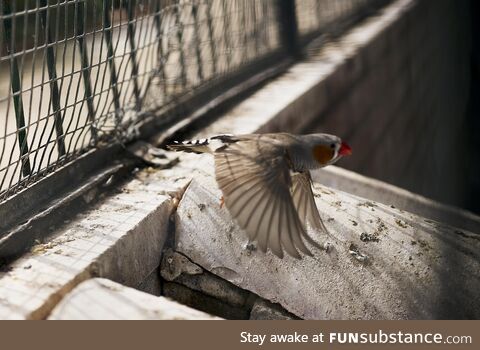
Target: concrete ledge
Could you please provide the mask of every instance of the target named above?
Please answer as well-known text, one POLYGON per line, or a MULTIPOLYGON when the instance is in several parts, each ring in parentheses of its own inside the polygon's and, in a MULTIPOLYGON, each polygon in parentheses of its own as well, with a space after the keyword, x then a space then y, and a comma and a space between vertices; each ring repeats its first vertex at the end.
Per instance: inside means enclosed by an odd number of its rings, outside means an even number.
POLYGON ((47 242, 38 244, 29 252, 9 266, 5 271, 0 273, 0 319, 40 319, 45 318, 62 297, 79 283, 93 276, 107 277, 126 285, 136 287, 159 266, 163 245, 168 233, 170 215, 174 208, 175 200, 168 194, 175 190, 180 195, 186 184, 180 180, 170 187, 165 182, 161 189, 151 184, 149 179, 153 174, 146 172, 141 175, 142 179, 134 180, 119 190, 119 193, 94 206, 87 212, 78 215, 74 221, 68 222, 47 242))
POLYGON ((54 309, 49 318, 51 320, 186 320, 190 319, 201 320, 212 320, 220 318, 195 310, 163 297, 156 297, 105 279, 95 278, 82 283, 65 296, 61 302, 54 309))
POLYGON ((335 166, 329 166, 329 167, 312 172, 312 177, 315 181, 330 187, 354 194, 358 196, 380 202, 388 205, 392 205, 399 209, 411 212, 423 217, 448 224, 455 227, 475 233, 480 233, 480 217, 472 213, 462 209, 443 204, 406 190, 375 179, 360 175, 360 174, 335 166))
POLYGON ((315 186, 316 203, 330 233, 310 232, 316 240, 322 242, 326 240, 333 244, 334 250, 330 253, 314 250, 314 256, 297 260, 288 256, 281 260, 269 252, 264 254, 254 248, 247 249, 247 236, 232 220, 227 210, 219 206, 220 192, 216 187, 213 175, 213 163, 203 169, 211 169, 210 176, 196 176, 184 194, 176 213, 176 250, 189 258, 192 262, 238 286, 281 306, 298 317, 309 319, 467 319, 480 317, 480 281, 477 274, 480 269, 480 241, 478 235, 421 217, 392 207, 319 185, 315 186))

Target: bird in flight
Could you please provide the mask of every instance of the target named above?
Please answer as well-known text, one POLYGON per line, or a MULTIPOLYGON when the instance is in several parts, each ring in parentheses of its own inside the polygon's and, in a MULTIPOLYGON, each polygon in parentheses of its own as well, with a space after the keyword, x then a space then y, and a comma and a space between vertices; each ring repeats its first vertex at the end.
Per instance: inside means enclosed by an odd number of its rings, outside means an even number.
POLYGON ((284 255, 283 251, 296 258, 301 258, 301 253, 312 256, 304 240, 313 246, 320 247, 306 232, 307 222, 315 229, 327 232, 314 201, 310 170, 321 168, 334 163, 344 156, 351 154, 351 148, 337 136, 326 134, 295 135, 287 133, 272 133, 266 134, 232 135, 218 135, 207 139, 179 142, 175 142, 167 146, 170 150, 198 153, 210 153, 214 155, 216 180, 223 194, 222 200, 232 216, 247 234, 250 241, 256 241, 261 251, 265 252, 269 249, 281 259, 284 255))

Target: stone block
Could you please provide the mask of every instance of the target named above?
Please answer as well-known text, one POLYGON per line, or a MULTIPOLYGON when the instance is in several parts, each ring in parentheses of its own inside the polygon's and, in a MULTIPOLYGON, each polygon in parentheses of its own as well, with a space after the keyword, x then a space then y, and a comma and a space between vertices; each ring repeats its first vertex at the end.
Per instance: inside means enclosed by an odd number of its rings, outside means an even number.
POLYGON ((53 310, 49 318, 51 320, 193 320, 213 320, 218 318, 205 313, 180 304, 165 297, 157 297, 125 286, 106 279, 98 278, 94 278, 83 282, 67 294, 62 300, 53 310))

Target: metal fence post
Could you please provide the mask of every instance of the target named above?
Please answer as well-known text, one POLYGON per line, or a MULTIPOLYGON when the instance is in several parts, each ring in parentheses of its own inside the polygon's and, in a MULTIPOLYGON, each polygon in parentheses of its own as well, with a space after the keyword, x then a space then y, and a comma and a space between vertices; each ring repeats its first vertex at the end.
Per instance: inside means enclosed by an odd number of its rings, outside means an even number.
POLYGON ((290 55, 297 58, 301 56, 301 49, 298 38, 298 26, 297 22, 296 13, 295 0, 277 0, 277 10, 279 25, 281 45, 287 52, 290 55))

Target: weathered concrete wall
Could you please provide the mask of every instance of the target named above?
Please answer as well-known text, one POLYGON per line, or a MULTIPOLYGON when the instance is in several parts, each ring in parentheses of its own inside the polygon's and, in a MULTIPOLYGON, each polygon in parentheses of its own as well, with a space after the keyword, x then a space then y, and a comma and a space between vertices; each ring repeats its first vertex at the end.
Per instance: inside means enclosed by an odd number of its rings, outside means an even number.
POLYGON ((443 202, 461 206, 465 205, 467 188, 466 174, 468 169, 465 136, 466 111, 469 94, 470 35, 469 28, 469 2, 465 0, 415 0, 402 16, 374 37, 346 62, 346 67, 332 77, 326 87, 326 93, 316 95, 321 105, 326 98, 325 108, 317 112, 317 118, 302 128, 303 132, 323 131, 341 135, 353 146, 355 156, 343 162, 343 166, 367 176, 371 176, 443 202))

